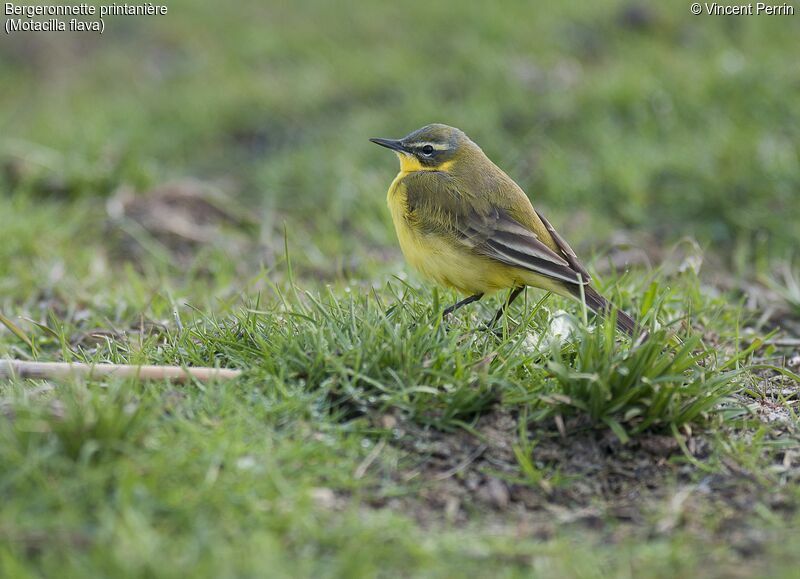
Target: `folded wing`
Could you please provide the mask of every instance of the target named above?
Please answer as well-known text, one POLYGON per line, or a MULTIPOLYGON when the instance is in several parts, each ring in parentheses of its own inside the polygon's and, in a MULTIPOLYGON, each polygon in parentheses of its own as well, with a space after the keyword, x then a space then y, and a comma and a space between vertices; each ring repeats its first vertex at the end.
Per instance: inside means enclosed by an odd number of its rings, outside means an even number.
POLYGON ((432 172, 419 172, 404 179, 407 193, 407 219, 414 222, 417 229, 426 233, 443 235, 455 240, 476 253, 508 265, 525 269, 537 274, 575 285, 588 284, 591 280, 590 275, 578 260, 573 250, 541 214, 537 214, 559 251, 555 251, 543 242, 536 233, 513 218, 507 210, 488 201, 487 197, 468 197, 461 192, 455 182, 446 173, 432 172))
POLYGON ((576 258, 563 250, 557 238, 553 237, 564 255, 559 255, 542 242, 535 233, 524 227, 501 209, 493 207, 486 213, 480 214, 474 211, 469 214, 466 220, 462 220, 459 224, 460 241, 475 252, 503 263, 525 269, 534 273, 573 284, 588 283, 590 279, 584 268, 578 263, 576 258), (569 262, 574 261, 578 268, 569 262))

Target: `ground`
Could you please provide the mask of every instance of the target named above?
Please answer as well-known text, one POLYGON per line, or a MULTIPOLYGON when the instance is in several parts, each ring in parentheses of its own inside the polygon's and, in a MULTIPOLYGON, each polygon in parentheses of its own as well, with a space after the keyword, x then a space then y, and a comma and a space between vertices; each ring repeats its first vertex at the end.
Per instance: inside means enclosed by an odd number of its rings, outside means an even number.
POLYGON ((107 19, 105 34, 19 34, 0 37, 0 224, 0 357, 25 360, 171 364, 241 368, 241 380, 206 384, 0 380, 0 575, 303 576, 792 576, 800 563, 800 429, 800 274, 795 250, 800 239, 800 100, 789 97, 800 83, 800 71, 792 55, 799 17, 692 16, 688 3, 597 2, 573 7, 508 3, 493 10, 461 2, 238 4, 235 11, 215 3, 173 2, 166 17, 107 19), (443 323, 438 313, 459 296, 431 286, 403 264, 384 199, 397 161, 368 137, 398 137, 430 121, 460 126, 514 178, 586 261, 602 292, 649 327, 650 340, 631 343, 569 301, 529 289, 495 333, 484 329, 502 297, 475 303, 443 323))

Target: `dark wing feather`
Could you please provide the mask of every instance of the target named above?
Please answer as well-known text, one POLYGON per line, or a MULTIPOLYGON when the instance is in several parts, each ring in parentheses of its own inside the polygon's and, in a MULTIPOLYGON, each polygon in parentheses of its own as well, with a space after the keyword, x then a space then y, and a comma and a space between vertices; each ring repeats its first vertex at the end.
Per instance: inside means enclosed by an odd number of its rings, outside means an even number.
POLYGON ((559 254, 543 243, 535 233, 518 222, 504 209, 496 206, 484 198, 471 197, 468 204, 453 179, 446 174, 433 171, 425 171, 408 176, 404 180, 407 196, 406 219, 418 230, 426 234, 440 235, 451 238, 477 253, 505 264, 525 269, 537 274, 572 284, 588 283, 590 278, 569 247, 544 219, 540 217, 563 255, 559 254))
POLYGON ((541 275, 574 284, 579 284, 579 273, 585 284, 589 277, 571 267, 569 261, 555 252, 539 240, 537 235, 520 224, 501 209, 492 206, 488 213, 482 214, 473 211, 464 222, 460 223, 459 232, 462 243, 466 245, 478 253, 506 264, 525 269, 541 275))
POLYGON ((536 210, 538 216, 565 257, 572 269, 580 273, 585 282, 591 281, 591 276, 582 264, 578 259, 576 254, 571 247, 540 212, 536 210))

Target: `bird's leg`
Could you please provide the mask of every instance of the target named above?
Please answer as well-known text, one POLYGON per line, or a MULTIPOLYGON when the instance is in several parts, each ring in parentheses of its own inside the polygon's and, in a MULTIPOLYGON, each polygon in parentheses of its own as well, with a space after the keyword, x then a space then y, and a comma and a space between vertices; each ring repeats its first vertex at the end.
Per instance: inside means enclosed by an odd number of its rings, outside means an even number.
POLYGON ((450 314, 464 306, 479 300, 483 297, 484 293, 478 293, 480 294, 475 294, 464 299, 445 309, 442 314, 442 318, 446 317, 450 314))
POLYGON ((491 329, 500 319, 508 307, 522 292, 525 288, 525 286, 518 286, 510 291, 508 298, 504 303, 499 309, 494 317, 490 323, 489 322, 488 328, 491 329))

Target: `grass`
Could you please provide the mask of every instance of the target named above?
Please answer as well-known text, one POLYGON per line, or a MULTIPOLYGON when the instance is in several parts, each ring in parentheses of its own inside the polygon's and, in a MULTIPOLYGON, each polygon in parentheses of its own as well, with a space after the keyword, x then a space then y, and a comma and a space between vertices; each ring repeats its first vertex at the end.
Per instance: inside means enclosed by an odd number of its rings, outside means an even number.
POLYGON ((207 3, 174 2, 169 17, 108 19, 105 36, 4 36, 0 41, 0 128, 0 356, 21 359, 226 366, 246 371, 236 382, 181 385, 127 381, 2 381, 0 387, 0 576, 248 576, 487 576, 791 576, 797 565, 798 488, 797 273, 791 253, 799 240, 798 100, 787 98, 800 78, 787 52, 798 32, 793 18, 695 18, 678 2, 653 7, 611 0, 573 7, 510 3, 501 10, 410 0, 402 5, 239 4, 235 12, 207 3), (649 327, 648 341, 629 341, 570 302, 529 289, 494 333, 484 330, 501 297, 475 303, 444 322, 438 314, 458 296, 426 285, 403 266, 383 198, 396 163, 366 138, 398 136, 432 120, 463 127, 525 190, 587 260, 603 293, 649 327), (163 226, 163 215, 204 235, 163 226))
POLYGON ((784 264, 778 275, 766 277, 766 284, 781 297, 794 312, 800 311, 800 274, 789 262, 784 264))
POLYGON ((629 425, 631 433, 637 434, 652 428, 678 428, 696 421, 708 412, 719 408, 726 395, 734 391, 736 372, 720 371, 713 363, 709 364, 710 352, 703 349, 698 338, 693 336, 677 347, 664 347, 670 340, 668 333, 662 330, 650 335, 647 341, 630 349, 617 347, 613 327, 603 328, 602 338, 584 334, 580 337, 572 355, 557 349, 547 367, 557 383, 556 397, 546 399, 555 403, 551 412, 571 411, 587 415, 594 422, 608 425, 624 442, 630 438, 624 425, 629 425))
MULTIPOLYGON (((3 494, 12 499, 3 516, 8 573, 24 561, 47 574, 62 566, 165 575, 199 571, 248 573, 276 567, 289 574, 371 575, 388 566, 447 576, 465 564, 472 574, 502 563, 522 574, 543 550, 552 568, 578 575, 592 557, 609 558, 603 546, 575 563, 563 559, 576 531, 560 532, 547 544, 527 540, 509 551, 480 529, 480 514, 469 531, 446 530, 418 545, 414 523, 399 512, 372 510, 370 506, 400 496, 416 505, 419 482, 398 483, 393 472, 414 472, 428 451, 408 452, 416 428, 431 432, 474 432, 483 418, 501 410, 519 417, 509 440, 515 460, 504 465, 503 480, 547 494, 570 488, 576 477, 538 459, 541 430, 555 415, 566 418, 568 433, 580 439, 584 426, 610 430, 624 442, 644 433, 714 429, 734 433, 745 404, 727 398, 745 384, 740 371, 728 371, 737 356, 714 360, 693 335, 670 347, 666 329, 656 329, 645 343, 617 342, 610 323, 586 329, 577 322, 574 336, 541 346, 553 322, 551 308, 571 307, 551 296, 519 309, 501 336, 481 329, 490 308, 477 308, 444 325, 438 316, 437 298, 410 285, 393 282, 384 292, 368 294, 302 291, 295 285, 271 291, 221 317, 178 306, 179 327, 73 345, 80 326, 94 325, 94 320, 26 325, 26 336, 43 359, 61 355, 72 360, 234 366, 248 370, 240 383, 178 389, 167 384, 124 382, 26 385, 12 382, 5 387, 1 436, 3 494), (48 554, 53 544, 67 559, 48 554)), ((772 446, 730 448, 729 438, 721 438, 719 451, 754 469, 776 460, 772 446)), ((632 557, 655 548, 652 563, 679 573, 684 567, 670 561, 670 550, 693 551, 677 534, 660 546, 631 543, 632 557)), ((616 556, 603 563, 611 573, 622 572, 616 556)), ((705 461, 710 469, 725 469, 722 456, 705 461)), ((684 290, 675 289, 660 302, 674 304, 684 290)))

